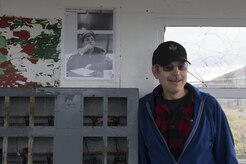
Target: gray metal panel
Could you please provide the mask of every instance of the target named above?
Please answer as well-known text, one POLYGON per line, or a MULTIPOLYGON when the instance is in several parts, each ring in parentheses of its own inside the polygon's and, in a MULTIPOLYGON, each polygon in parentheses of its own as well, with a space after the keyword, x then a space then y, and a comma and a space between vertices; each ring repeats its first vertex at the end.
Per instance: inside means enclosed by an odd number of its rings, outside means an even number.
MULTIPOLYGON (((25 138, 33 142, 29 148, 32 148, 32 144, 36 146, 34 150, 38 150, 38 144, 43 143, 40 147, 44 152, 47 148, 47 153, 53 152, 53 162, 56 164, 65 164, 70 163, 77 164, 83 164, 83 153, 89 153, 87 152, 83 152, 83 138, 102 138, 104 150, 101 151, 103 158, 102 163, 107 164, 111 157, 107 153, 107 151, 115 151, 114 144, 114 138, 117 139, 119 145, 128 144, 124 146, 129 149, 126 156, 128 164, 138 164, 137 119, 138 97, 138 89, 126 88, 122 89, 116 88, 41 88, 34 89, 22 88, 0 88, 0 111, 1 109, 0 116, 4 122, 19 119, 29 121, 29 125, 24 123, 14 126, 9 126, 5 123, 0 123, 0 136, 1 140, 11 138, 10 143, 6 142, 1 143, 5 151, 9 148, 5 147, 13 141, 18 141, 17 145, 22 144, 20 138, 25 138), (84 124, 86 113, 91 117, 98 117, 98 112, 101 118, 100 118, 103 123, 98 125, 90 125, 84 124), (18 100, 18 103, 22 103, 22 96, 25 100, 25 105, 26 111, 31 111, 34 113, 29 113, 29 116, 23 115, 23 111, 19 111, 21 104, 15 106, 11 104, 11 97, 18 97, 12 101, 18 100), (42 124, 42 126, 37 126, 35 123, 35 119, 45 119, 42 121, 47 121, 54 116, 54 124, 42 124), (119 119, 123 119, 123 123, 115 126, 111 125, 110 122, 111 117, 119 119), (7 119, 3 112, 3 109, 8 112, 10 108, 16 116, 10 119, 12 120, 7 119), (37 105, 36 109, 39 109, 35 115, 35 108, 31 107, 33 104, 37 105), (31 105, 28 105, 29 97, 31 105), (35 101, 35 97, 40 97, 35 101), (54 145, 50 145, 51 140, 54 145), (54 100, 55 105, 52 105, 54 100), (43 103, 42 101, 48 101, 43 103)), ((38 157, 30 155, 28 156, 29 160, 33 159, 38 157)), ((6 161, 8 156, 4 155, 4 160, 6 161)), ((95 148, 98 146, 96 142, 93 147, 95 148)))
POLYGON ((54 154, 53 158, 54 164, 81 164, 82 157, 81 148, 82 150, 82 145, 81 140, 82 142, 81 135, 78 133, 73 132, 69 134, 59 133, 57 133, 54 138, 54 154))
POLYGON ((82 124, 81 120, 82 116, 81 99, 81 96, 79 95, 58 95, 57 98, 55 116, 55 127, 58 128, 69 128, 67 129, 81 128, 81 124, 82 124))

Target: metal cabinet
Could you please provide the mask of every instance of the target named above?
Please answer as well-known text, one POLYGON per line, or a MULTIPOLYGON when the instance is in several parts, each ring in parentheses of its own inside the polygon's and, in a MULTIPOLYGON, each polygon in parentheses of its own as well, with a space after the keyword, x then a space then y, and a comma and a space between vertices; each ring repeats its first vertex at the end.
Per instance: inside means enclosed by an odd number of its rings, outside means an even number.
POLYGON ((45 163, 49 164, 53 163, 58 164, 137 164, 138 162, 137 147, 138 149, 137 124, 138 89, 132 88, 38 88, 34 89, 22 88, 0 88, 0 159, 3 164, 25 164, 45 163))

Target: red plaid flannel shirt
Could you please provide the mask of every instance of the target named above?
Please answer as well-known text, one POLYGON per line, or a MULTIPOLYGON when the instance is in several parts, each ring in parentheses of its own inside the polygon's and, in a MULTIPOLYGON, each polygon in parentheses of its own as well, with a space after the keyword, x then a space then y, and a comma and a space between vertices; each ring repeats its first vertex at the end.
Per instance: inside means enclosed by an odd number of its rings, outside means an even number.
POLYGON ((156 106, 154 112, 154 116, 156 124, 164 138, 165 139, 170 151, 176 160, 177 161, 183 151, 184 145, 190 133, 192 125, 193 119, 193 100, 192 95, 190 91, 189 92, 186 96, 178 100, 164 100, 161 93, 162 93, 162 89, 160 88, 156 93, 156 106), (170 107, 175 109, 171 110, 170 107))

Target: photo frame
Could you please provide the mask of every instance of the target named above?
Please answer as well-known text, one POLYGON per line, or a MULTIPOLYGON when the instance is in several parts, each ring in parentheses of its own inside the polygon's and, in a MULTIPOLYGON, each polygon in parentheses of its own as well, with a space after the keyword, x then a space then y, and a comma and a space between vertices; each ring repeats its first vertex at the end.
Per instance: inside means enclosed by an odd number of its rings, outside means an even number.
POLYGON ((113 80, 115 77, 115 62, 114 41, 115 43, 114 34, 114 10, 110 9, 66 9, 65 13, 64 38, 64 44, 65 66, 65 79, 72 80, 113 80))

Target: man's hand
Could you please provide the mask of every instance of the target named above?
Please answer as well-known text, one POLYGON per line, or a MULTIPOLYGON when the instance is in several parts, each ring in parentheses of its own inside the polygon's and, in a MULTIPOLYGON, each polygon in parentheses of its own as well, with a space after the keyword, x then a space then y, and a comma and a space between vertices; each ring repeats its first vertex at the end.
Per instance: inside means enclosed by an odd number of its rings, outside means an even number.
POLYGON ((92 65, 92 64, 88 64, 83 68, 90 69, 92 65))
POLYGON ((78 53, 81 55, 82 55, 92 49, 93 49, 93 46, 90 44, 88 44, 83 47, 78 49, 78 53))

